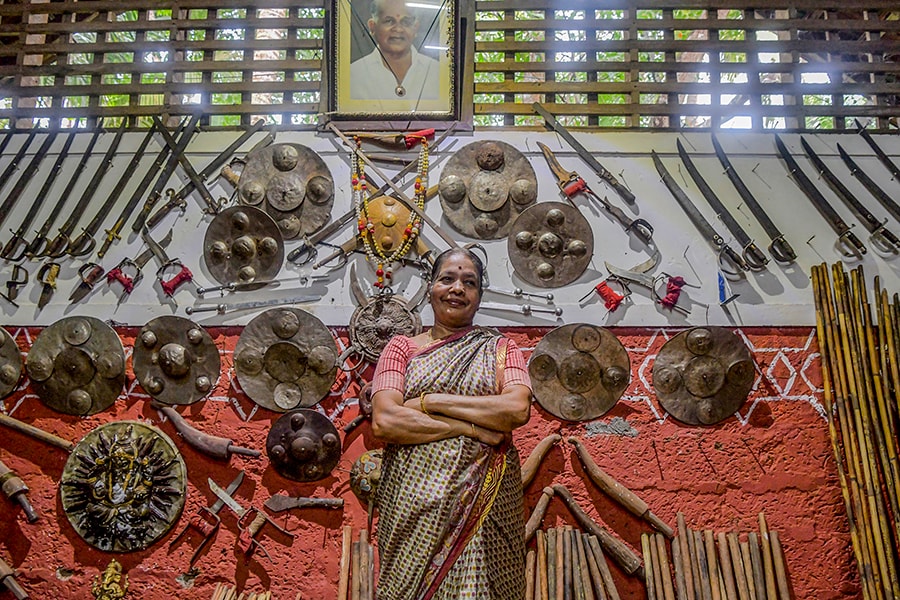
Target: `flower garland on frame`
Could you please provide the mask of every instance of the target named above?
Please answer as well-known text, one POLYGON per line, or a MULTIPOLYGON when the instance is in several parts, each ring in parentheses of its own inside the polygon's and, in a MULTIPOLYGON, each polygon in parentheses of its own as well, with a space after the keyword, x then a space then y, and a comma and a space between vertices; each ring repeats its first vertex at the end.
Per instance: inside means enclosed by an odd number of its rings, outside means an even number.
MULTIPOLYGON (((368 188, 362 161, 359 154, 361 143, 360 137, 354 137, 355 147, 351 159, 351 180, 353 201, 357 218, 359 235, 362 240, 367 259, 377 266, 375 287, 380 289, 389 288, 392 278, 393 264, 405 255, 412 246, 421 231, 422 218, 411 210, 403 235, 402 240, 395 250, 388 254, 374 236, 375 226, 370 216, 368 188)), ((414 186, 414 202, 420 209, 424 210, 427 187, 429 164, 428 141, 423 136, 420 140, 422 145, 418 158, 417 173, 414 186)))

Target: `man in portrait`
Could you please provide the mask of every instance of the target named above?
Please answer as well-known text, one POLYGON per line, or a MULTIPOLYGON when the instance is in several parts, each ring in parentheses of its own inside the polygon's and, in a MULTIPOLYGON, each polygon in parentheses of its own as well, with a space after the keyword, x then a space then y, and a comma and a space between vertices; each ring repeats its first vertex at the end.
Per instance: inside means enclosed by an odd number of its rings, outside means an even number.
POLYGON ((408 100, 412 102, 437 99, 439 92, 439 62, 419 52, 414 44, 421 25, 419 16, 407 6, 405 0, 372 0, 367 28, 375 47, 370 53, 350 64, 350 98, 354 100, 408 100))

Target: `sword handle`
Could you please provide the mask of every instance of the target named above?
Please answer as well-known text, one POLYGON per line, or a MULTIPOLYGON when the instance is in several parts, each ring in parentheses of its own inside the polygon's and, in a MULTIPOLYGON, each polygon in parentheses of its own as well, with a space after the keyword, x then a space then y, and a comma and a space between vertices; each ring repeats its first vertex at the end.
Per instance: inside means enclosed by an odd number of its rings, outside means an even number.
POLYGON ((92 252, 96 245, 96 242, 93 237, 88 235, 86 231, 82 231, 74 240, 70 240, 66 247, 65 253, 73 257, 79 257, 88 255, 92 252))
POLYGON ((192 273, 187 266, 177 261, 171 261, 158 269, 157 277, 159 278, 161 287, 166 296, 172 297, 177 290, 182 284, 192 282, 193 278, 192 273), (162 272, 167 268, 172 266, 180 266, 180 271, 168 280, 161 279, 162 272))
POLYGON ((747 271, 750 267, 745 261, 743 257, 727 244, 723 244, 719 249, 718 258, 720 269, 726 274, 739 278, 743 277, 742 271, 747 271), (726 267, 727 263, 731 268, 726 267))
POLYGON ((60 231, 54 239, 48 243, 41 256, 48 256, 52 258, 59 258, 63 256, 69 241, 69 237, 60 231))
POLYGON ((752 241, 743 248, 742 255, 746 263, 750 269, 756 271, 764 269, 768 263, 768 259, 755 243, 752 241))
POLYGON ((239 520, 239 526, 249 520, 249 525, 241 528, 239 536, 239 546, 245 554, 250 555, 255 545, 260 544, 255 538, 268 520, 267 516, 262 512, 252 506, 239 520))
POLYGON ((17 262, 25 257, 27 248, 27 244, 21 234, 14 232, 13 236, 3 248, 2 252, 0 252, 0 257, 11 262, 17 262), (21 246, 21 252, 14 256, 12 256, 15 251, 20 248, 21 246))
POLYGON ((175 194, 172 189, 168 189, 166 193, 169 198, 166 203, 162 206, 146 220, 146 227, 150 229, 154 228, 168 213, 175 209, 179 209, 182 214, 185 212, 187 203, 181 195, 175 194))
POLYGON ((106 236, 97 254, 98 258, 102 259, 105 255, 113 242, 122 238, 119 234, 124 223, 121 219, 115 223, 111 229, 105 230, 106 236))
POLYGON ((187 306, 185 310, 186 314, 191 315, 196 313, 207 312, 215 312, 219 314, 224 314, 227 309, 227 305, 223 303, 221 304, 206 306, 187 306))
POLYGON ((897 254, 900 249, 900 239, 891 231, 885 228, 884 224, 880 224, 875 230, 871 232, 869 239, 876 248, 887 254, 897 254))
POLYGON ((25 251, 25 255, 31 258, 47 256, 46 255, 45 251, 48 240, 46 236, 42 235, 37 235, 31 242, 27 244, 25 251))
POLYGON ((847 258, 856 257, 858 258, 867 253, 867 248, 849 228, 837 237, 836 246, 841 254, 847 258))
POLYGON ((639 218, 631 221, 630 225, 626 227, 626 232, 631 232, 647 246, 651 245, 652 241, 653 228, 646 220, 639 218))
POLYGON ((161 194, 157 192, 148 197, 145 202, 132 225, 132 229, 135 233, 139 233, 144 226, 145 222, 153 208, 160 199, 161 198, 161 194))
POLYGON ((796 253, 792 247, 782 235, 781 235, 773 239, 768 247, 769 252, 776 261, 786 264, 793 262, 797 257, 796 253))

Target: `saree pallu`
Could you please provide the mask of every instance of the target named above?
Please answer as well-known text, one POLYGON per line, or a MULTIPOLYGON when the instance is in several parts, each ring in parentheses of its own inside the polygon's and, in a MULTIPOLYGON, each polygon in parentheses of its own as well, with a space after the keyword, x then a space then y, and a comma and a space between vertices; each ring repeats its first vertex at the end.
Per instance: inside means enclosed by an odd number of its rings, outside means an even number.
MULTIPOLYGON (((377 600, 447 600, 451 599, 518 600, 524 596, 524 524, 519 454, 512 445, 499 451, 472 438, 463 436, 419 445, 388 445, 383 455, 382 474, 377 493, 380 576, 376 594, 377 600)), ((410 359, 406 373, 406 398, 434 392, 468 395, 487 395, 497 393, 497 353, 500 337, 495 332, 477 328, 424 349, 410 359)))

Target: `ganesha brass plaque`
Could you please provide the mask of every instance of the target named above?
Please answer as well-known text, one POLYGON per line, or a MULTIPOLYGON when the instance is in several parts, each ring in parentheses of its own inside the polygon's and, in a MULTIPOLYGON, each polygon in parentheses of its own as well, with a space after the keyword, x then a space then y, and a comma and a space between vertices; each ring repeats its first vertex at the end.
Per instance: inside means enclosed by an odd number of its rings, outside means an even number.
POLYGON ((61 505, 73 528, 87 543, 101 550, 111 552, 130 552, 146 549, 165 534, 181 514, 186 496, 186 467, 180 454, 171 439, 155 427, 136 421, 119 421, 102 425, 86 435, 74 448, 65 464, 60 483, 61 505))

